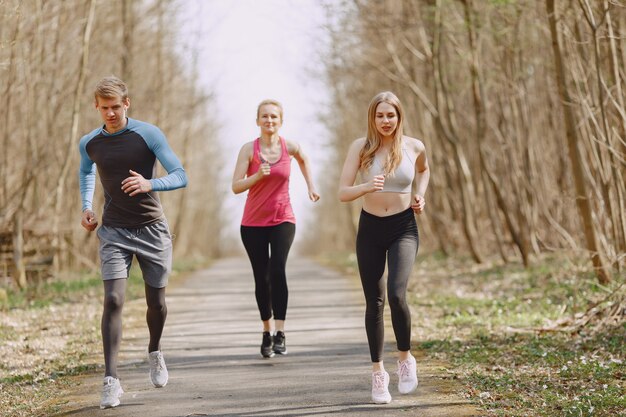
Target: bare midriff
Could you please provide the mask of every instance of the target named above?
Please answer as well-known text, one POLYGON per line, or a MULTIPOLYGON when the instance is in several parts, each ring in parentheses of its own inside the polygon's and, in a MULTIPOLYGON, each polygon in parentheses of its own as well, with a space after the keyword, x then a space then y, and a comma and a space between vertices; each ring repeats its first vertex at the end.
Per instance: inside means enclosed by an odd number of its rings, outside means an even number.
POLYGON ((389 216, 406 210, 411 204, 411 193, 381 192, 375 192, 364 195, 363 204, 363 209, 370 214, 381 217, 389 216))

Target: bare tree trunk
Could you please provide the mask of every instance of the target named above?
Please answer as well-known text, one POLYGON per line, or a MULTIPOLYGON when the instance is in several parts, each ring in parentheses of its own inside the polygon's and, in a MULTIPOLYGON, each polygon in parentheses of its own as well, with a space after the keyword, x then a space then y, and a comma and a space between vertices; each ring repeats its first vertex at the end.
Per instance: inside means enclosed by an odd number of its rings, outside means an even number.
MULTIPOLYGON (((172 225, 172 233, 177 236, 180 233, 186 213, 187 199, 187 189, 183 189, 179 191, 178 207, 175 220, 172 225)), ((189 144, 192 133, 192 126, 193 120, 188 120, 183 139, 183 147, 182 145, 183 152, 181 158, 181 163, 185 166, 190 148, 189 144)), ((193 108, 196 104, 193 95, 191 98, 192 102, 191 107, 193 108)), ((189 113, 193 115, 193 112, 189 113)))
POLYGON ((163 129, 162 124, 164 106, 167 102, 164 98, 164 84, 165 80, 164 71, 163 47, 162 43, 164 38, 164 15, 165 13, 164 0, 158 0, 157 5, 157 32, 156 41, 157 39, 156 48, 156 96, 158 100, 157 103, 155 124, 163 129))
POLYGON ((14 281, 18 288, 23 289, 27 288, 26 269, 25 271, 24 256, 23 221, 23 209, 21 208, 15 212, 13 219, 13 261, 12 276, 14 281))
POLYGON ((134 23, 133 4, 133 0, 122 0, 121 8, 122 22, 122 38, 123 47, 121 51, 121 78, 128 84, 132 84, 131 73, 132 42, 133 38, 132 36, 134 23))
MULTIPOLYGON (((606 20, 610 50, 609 59, 610 57, 612 84, 615 89, 615 98, 617 110, 616 115, 619 121, 616 134, 621 146, 617 146, 622 156, 621 166, 626 158, 626 108, 620 73, 620 66, 619 54, 616 42, 616 35, 614 31, 610 10, 610 6, 608 0, 604 0, 603 5, 608 11, 606 20), (622 138, 621 142, 618 138, 622 138)), ((619 241, 615 243, 618 248, 618 252, 626 253, 626 201, 623 172, 618 171, 617 167, 613 167, 616 179, 617 201, 618 203, 619 241)))
POLYGON ((10 122, 12 93, 11 89, 15 82, 16 70, 16 62, 15 53, 18 46, 17 40, 19 35, 21 22, 21 14, 18 5, 17 12, 17 18, 15 22, 15 28, 10 45, 10 55, 8 65, 8 72, 7 83, 3 92, 4 102, 4 120, 3 127, 4 133, 2 139, 2 163, 0 167, 0 177, 2 180, 2 187, 0 190, 0 209, 4 208, 7 203, 9 190, 9 179, 7 174, 10 166, 9 161, 9 143, 11 126, 10 122))
MULTIPOLYGON (((482 179, 485 193, 489 195, 489 190, 493 187, 498 195, 497 200, 499 205, 507 218, 507 223, 514 240, 520 251, 524 266, 528 266, 528 248, 521 240, 510 219, 509 210, 499 190, 499 186, 496 181, 490 169, 487 165, 483 144, 483 139, 486 134, 487 123, 484 107, 484 95, 478 59, 479 54, 477 54, 474 12, 471 0, 460 0, 463 4, 466 22, 467 37, 471 55, 470 69, 472 84, 472 95, 474 103, 474 111, 476 126, 476 141, 478 145, 478 150, 480 167, 483 172, 482 179)), ((506 263, 507 259, 502 246, 502 241, 499 234, 498 220, 489 203, 488 210, 498 244, 501 256, 506 263)))
MULTIPOLYGON (((601 17, 597 20, 588 0, 578 0, 593 37, 593 59, 595 66, 596 85, 598 97, 597 107, 599 108, 601 117, 600 126, 594 123, 596 134, 606 145, 601 147, 599 141, 594 141, 600 159, 604 161, 600 165, 601 191, 608 213, 612 236, 616 247, 612 248, 617 252, 622 240, 622 221, 623 213, 619 214, 615 211, 614 196, 616 201, 619 193, 615 188, 615 184, 619 184, 619 177, 618 166, 620 162, 615 159, 615 154, 618 149, 617 144, 612 143, 613 135, 609 126, 607 111, 607 101, 605 95, 605 89, 606 83, 602 75, 602 62, 600 48, 600 41, 598 32, 603 22, 609 18, 609 7, 603 8, 601 17)), ((615 256, 615 266, 619 267, 619 257, 615 256)), ((595 121, 595 116, 591 112, 591 116, 595 121)))
POLYGON ((455 163, 458 170, 458 184, 461 194, 462 202, 463 228, 472 257, 478 264, 483 261, 478 249, 476 239, 477 235, 475 209, 475 196, 472 177, 467 160, 456 133, 452 104, 449 99, 443 78, 443 66, 441 62, 441 45, 442 31, 441 2, 437 0, 436 10, 435 27, 436 32, 433 38, 432 56, 433 62, 434 79, 437 113, 435 120, 439 131, 445 139, 449 142, 453 149, 455 163), (442 119, 442 113, 446 116, 446 125, 442 119), (445 104, 446 110, 441 109, 445 104))
POLYGON ((571 162, 577 196, 576 201, 583 224, 588 248, 591 253, 591 257, 599 282, 606 285, 610 280, 610 274, 599 251, 598 241, 592 215, 592 208, 587 195, 582 156, 579 147, 574 115, 571 107, 571 99, 566 84, 564 66, 561 49, 559 42, 555 9, 555 0, 546 0, 546 7, 549 23, 555 67, 555 75, 562 107, 569 153, 571 162))
POLYGON ((72 159, 70 156, 74 154, 72 151, 76 145, 76 141, 78 134, 78 126, 82 102, 81 98, 83 91, 87 69, 91 31, 95 15, 96 0, 89 0, 88 11, 83 29, 83 35, 81 59, 76 86, 74 93, 72 116, 72 120, 67 142, 65 147, 67 156, 60 172, 55 191, 55 206, 52 231, 54 238, 53 244, 54 252, 54 259, 53 263, 55 273, 58 273, 60 267, 59 263, 61 240, 59 229, 59 224, 62 213, 62 206, 65 189, 65 185, 72 159))
POLYGON ((492 226, 500 257, 504 263, 510 262, 506 253, 505 244, 503 238, 503 233, 499 217, 497 211, 497 207, 493 200, 493 197, 488 188, 489 181, 485 172, 481 173, 482 180, 485 185, 485 197, 488 214, 492 226))

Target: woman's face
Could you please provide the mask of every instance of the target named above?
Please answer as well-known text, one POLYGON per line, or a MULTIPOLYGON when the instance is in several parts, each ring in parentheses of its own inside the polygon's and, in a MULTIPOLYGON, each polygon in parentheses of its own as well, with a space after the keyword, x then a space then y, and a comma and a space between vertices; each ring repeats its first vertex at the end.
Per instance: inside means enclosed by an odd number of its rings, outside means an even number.
POLYGON ((282 124, 280 109, 276 106, 272 104, 265 104, 260 107, 258 116, 257 120, 257 124, 261 129, 261 133, 272 134, 277 133, 282 124))
POLYGON ((396 110, 394 106, 386 102, 382 102, 377 105, 376 109, 375 118, 375 123, 377 131, 384 137, 392 136, 397 128, 398 120, 398 116, 396 110))

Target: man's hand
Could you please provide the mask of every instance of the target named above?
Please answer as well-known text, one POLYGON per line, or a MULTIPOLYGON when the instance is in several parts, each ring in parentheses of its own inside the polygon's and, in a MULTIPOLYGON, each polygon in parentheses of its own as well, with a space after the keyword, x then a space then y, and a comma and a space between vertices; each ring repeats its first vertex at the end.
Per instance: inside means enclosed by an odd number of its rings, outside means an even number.
POLYGON ((81 222, 81 226, 82 226, 87 230, 91 232, 92 231, 96 229, 98 225, 98 221, 95 216, 94 212, 90 210, 85 210, 82 214, 81 222))
POLYGON ((152 186, 149 180, 147 180, 140 174, 132 170, 129 170, 131 176, 126 178, 122 182, 122 190, 131 197, 137 194, 150 192, 152 190, 152 186))

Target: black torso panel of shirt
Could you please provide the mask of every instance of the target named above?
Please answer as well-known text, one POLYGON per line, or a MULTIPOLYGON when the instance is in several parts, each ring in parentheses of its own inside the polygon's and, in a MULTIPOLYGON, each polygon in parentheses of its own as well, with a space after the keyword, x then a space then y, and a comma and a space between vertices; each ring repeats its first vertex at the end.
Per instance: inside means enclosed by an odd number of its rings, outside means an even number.
POLYGON ((156 168, 156 156, 149 148, 142 136, 132 130, 127 130, 117 135, 108 135, 101 133, 96 136, 87 143, 86 150, 92 161, 96 164, 99 176, 104 192, 104 203, 103 224, 113 227, 136 228, 155 223, 163 218, 163 213, 157 192, 141 193, 131 197, 122 190, 122 181, 126 178, 131 176, 130 170, 137 172, 147 179, 154 179, 156 168))

